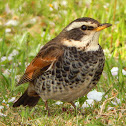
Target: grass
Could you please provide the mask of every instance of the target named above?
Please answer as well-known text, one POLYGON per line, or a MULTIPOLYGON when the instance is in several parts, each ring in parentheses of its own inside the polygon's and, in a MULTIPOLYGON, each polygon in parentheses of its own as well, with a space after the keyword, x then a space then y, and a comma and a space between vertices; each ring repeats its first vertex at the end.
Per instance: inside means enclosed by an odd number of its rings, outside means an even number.
MULTIPOLYGON (((122 125, 126 125, 126 101, 125 103, 126 95, 126 77, 122 73, 122 69, 126 69, 126 16, 125 18, 126 10, 126 1, 113 0, 109 1, 110 0, 92 1, 88 2, 85 0, 80 0, 78 3, 78 0, 70 1, 72 0, 63 0, 67 2, 66 3, 59 0, 51 1, 43 1, 45 0, 40 1, 34 0, 35 1, 25 0, 26 1, 18 0, 19 1, 11 0, 5 0, 0 2, 0 66, 0 105, 4 105, 4 109, 1 109, 0 112, 4 113, 7 116, 0 116, 0 125, 29 125, 33 126, 56 125, 60 126, 67 125, 76 125, 80 126, 83 125, 90 126, 115 125, 113 126, 122 125), (80 17, 87 17, 85 16, 91 17, 103 23, 107 22, 113 24, 113 26, 105 30, 101 33, 99 41, 101 45, 104 49, 108 49, 109 53, 106 53, 106 61, 103 74, 99 82, 95 88, 96 90, 101 92, 105 92, 105 94, 101 101, 94 104, 93 107, 90 107, 80 110, 85 112, 83 116, 78 110, 76 114, 73 109, 71 110, 70 104, 66 103, 62 105, 56 105, 54 100, 49 100, 49 107, 51 111, 51 117, 48 117, 45 108, 44 102, 40 100, 36 107, 32 108, 25 107, 12 108, 12 102, 8 103, 7 101, 13 97, 17 98, 23 93, 27 86, 27 84, 24 84, 18 87, 15 86, 19 78, 24 72, 27 65, 34 57, 37 53, 42 45, 43 45, 51 39, 55 37, 63 28, 73 20, 80 17), (110 70, 114 67, 119 67, 119 72, 117 76, 112 76, 111 72, 110 70), (17 25, 7 25, 5 24, 11 20, 16 21, 17 25), (115 105, 111 103, 115 101, 117 97, 121 101, 115 105), (65 112, 62 111, 62 108, 66 108, 65 112), (109 107, 113 107, 113 109, 108 110, 109 107), (7 58, 4 61, 3 58, 7 58), (8 31, 11 29, 9 33, 8 31), (106 98, 105 96, 109 96, 106 98), (1 101, 5 100, 5 102, 1 101)), ((83 98, 79 98, 80 103, 82 103, 86 100, 83 98)))

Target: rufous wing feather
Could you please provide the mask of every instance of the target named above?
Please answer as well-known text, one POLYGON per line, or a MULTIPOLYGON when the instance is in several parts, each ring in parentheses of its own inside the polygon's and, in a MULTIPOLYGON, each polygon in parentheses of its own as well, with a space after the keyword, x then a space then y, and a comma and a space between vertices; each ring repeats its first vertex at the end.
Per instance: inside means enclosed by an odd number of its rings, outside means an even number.
POLYGON ((24 83, 32 81, 37 77, 40 75, 49 68, 51 64, 56 62, 58 59, 63 53, 63 51, 60 46, 55 44, 55 45, 54 44, 44 47, 44 49, 42 48, 36 57, 35 57, 27 68, 24 74, 21 78, 17 85, 17 86, 24 83))

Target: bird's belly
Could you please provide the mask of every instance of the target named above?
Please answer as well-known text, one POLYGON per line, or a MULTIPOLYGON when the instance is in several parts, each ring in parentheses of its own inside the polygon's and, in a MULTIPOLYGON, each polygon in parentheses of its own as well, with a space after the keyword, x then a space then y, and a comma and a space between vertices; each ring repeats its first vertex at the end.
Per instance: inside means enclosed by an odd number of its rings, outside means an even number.
POLYGON ((83 83, 79 82, 78 81, 78 85, 75 83, 72 84, 72 88, 71 89, 71 85, 65 86, 67 87, 62 87, 62 90, 58 88, 58 89, 55 93, 52 89, 50 92, 46 91, 39 92, 40 97, 45 101, 49 99, 58 100, 69 102, 73 101, 82 96, 86 95, 86 94, 96 85, 92 84, 92 78, 94 77, 89 76, 88 75, 86 79, 85 77, 85 81, 83 83))
POLYGON ((51 94, 52 93, 45 95, 40 94, 42 95, 40 95, 43 100, 45 101, 49 99, 58 100, 68 102, 74 101, 74 100, 78 99, 78 98, 83 96, 87 94, 95 85, 92 84, 90 88, 87 86, 88 87, 84 86, 82 87, 81 85, 80 87, 73 89, 69 90, 65 90, 62 92, 58 92, 54 94, 55 93, 51 94))

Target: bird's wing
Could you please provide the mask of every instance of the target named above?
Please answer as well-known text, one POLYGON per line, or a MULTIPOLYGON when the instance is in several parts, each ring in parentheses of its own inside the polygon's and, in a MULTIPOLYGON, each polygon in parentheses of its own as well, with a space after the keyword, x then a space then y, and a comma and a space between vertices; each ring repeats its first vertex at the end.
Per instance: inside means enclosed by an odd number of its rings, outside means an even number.
POLYGON ((17 86, 24 83, 29 82, 33 80, 40 75, 50 67, 50 65, 57 61, 59 57, 63 54, 64 50, 63 52, 62 46, 55 43, 49 44, 51 43, 47 44, 40 50, 40 51, 37 55, 31 62, 29 66, 27 68, 24 74, 21 78, 17 85, 17 86))

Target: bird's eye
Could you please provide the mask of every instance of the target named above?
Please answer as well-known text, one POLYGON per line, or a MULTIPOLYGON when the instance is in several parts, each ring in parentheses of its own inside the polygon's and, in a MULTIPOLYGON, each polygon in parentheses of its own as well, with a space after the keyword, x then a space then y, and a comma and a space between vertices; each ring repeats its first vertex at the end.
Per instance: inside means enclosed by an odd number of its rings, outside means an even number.
POLYGON ((85 25, 82 25, 81 28, 83 30, 87 30, 89 28, 85 25))

